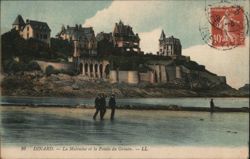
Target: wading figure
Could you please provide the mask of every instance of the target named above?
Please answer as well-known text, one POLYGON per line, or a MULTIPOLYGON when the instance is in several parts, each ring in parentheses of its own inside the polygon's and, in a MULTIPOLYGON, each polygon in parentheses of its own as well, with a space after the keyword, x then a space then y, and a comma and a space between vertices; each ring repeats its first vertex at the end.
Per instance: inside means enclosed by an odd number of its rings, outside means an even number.
POLYGON ((111 118, 109 119, 113 120, 114 118, 116 103, 115 96, 116 95, 112 94, 109 100, 109 105, 111 109, 111 118))
POLYGON ((212 98, 210 101, 210 111, 211 113, 214 112, 214 103, 212 98))
POLYGON ((101 117, 101 110, 100 109, 101 107, 100 103, 101 105, 101 99, 99 93, 95 99, 95 105, 96 111, 93 117, 94 120, 96 120, 96 116, 98 115, 99 111, 100 111, 100 119, 101 117))
POLYGON ((101 114, 101 119, 102 121, 106 112, 106 99, 104 94, 103 93, 100 99, 100 107, 101 105, 100 112, 101 113, 100 116, 101 114))

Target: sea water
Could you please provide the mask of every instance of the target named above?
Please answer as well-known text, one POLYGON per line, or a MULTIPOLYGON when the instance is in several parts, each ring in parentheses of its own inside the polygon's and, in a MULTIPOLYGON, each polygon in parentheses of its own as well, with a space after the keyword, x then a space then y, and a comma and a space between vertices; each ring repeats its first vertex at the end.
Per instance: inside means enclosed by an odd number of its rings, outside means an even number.
MULTIPOLYGON (((133 98, 117 99, 117 105, 121 105, 122 106, 126 105, 143 106, 161 106, 176 105, 186 107, 209 107, 209 103, 211 98, 206 98, 202 97, 200 98, 133 98)), ((94 99, 76 98, 67 98, 45 97, 6 97, 2 96, 0 102, 2 104, 19 105, 17 104, 24 105, 22 104, 49 105, 62 105, 67 106, 84 105, 94 106, 94 99)), ((236 98, 232 97, 234 98, 213 98, 214 100, 215 106, 222 107, 234 108, 249 107, 249 98, 236 98)))

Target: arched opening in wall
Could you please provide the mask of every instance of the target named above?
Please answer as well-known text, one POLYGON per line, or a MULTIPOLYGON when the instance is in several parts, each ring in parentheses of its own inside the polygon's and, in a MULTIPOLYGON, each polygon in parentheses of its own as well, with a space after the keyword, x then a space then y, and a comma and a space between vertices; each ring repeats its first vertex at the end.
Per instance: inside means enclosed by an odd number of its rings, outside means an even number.
POLYGON ((154 82, 157 83, 158 81, 158 77, 156 71, 154 73, 154 82))
POLYGON ((84 68, 85 70, 85 74, 88 75, 88 64, 86 63, 84 68))
POLYGON ((95 64, 94 67, 95 76, 98 77, 98 64, 95 64))
POLYGON ((99 67, 100 73, 100 77, 103 78, 103 65, 101 63, 99 67))
POLYGON ((169 82, 170 78, 169 80, 169 75, 167 71, 166 72, 166 81, 169 82))
POLYGON ((83 74, 83 64, 81 62, 79 65, 79 70, 80 74, 83 74))
POLYGON ((105 67, 105 74, 106 78, 108 78, 110 73, 110 65, 108 63, 105 67))
POLYGON ((90 76, 93 77, 93 64, 90 64, 90 76))

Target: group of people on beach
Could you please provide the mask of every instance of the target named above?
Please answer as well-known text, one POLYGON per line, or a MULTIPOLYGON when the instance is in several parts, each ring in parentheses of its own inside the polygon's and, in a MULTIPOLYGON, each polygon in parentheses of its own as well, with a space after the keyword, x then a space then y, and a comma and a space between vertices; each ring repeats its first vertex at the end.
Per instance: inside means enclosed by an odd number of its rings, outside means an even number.
MULTIPOLYGON (((104 93, 100 93, 100 95, 99 93, 95 99, 95 108, 96 110, 94 114, 93 119, 96 120, 96 116, 97 116, 99 112, 100 114, 100 118, 102 121, 106 112, 106 97, 107 97, 104 93)), ((111 114, 110 119, 113 120, 114 118, 115 113, 116 103, 115 95, 113 94, 112 94, 109 99, 108 105, 111 109, 111 114)), ((210 112, 213 113, 215 108, 214 102, 212 98, 210 101, 210 112)))
MULTIPOLYGON (((95 106, 96 110, 94 114, 93 119, 96 120, 96 117, 100 111, 100 118, 102 121, 106 112, 106 98, 107 96, 103 93, 100 94, 99 93, 95 99, 95 106)), ((108 105, 111 109, 111 114, 110 119, 112 120, 114 119, 115 111, 116 103, 115 96, 116 95, 112 94, 109 99, 108 105)))

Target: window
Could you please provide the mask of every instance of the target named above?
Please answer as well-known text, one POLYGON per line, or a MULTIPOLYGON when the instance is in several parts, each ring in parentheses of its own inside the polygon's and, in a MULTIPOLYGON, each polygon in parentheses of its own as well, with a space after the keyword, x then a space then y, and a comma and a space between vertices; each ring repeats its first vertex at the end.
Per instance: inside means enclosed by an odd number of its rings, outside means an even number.
POLYGON ((29 26, 27 26, 27 31, 29 31, 29 26))
POLYGON ((29 33, 27 33, 27 38, 29 38, 29 33))
POLYGON ((47 39, 47 34, 44 34, 43 38, 44 36, 44 39, 47 39))

